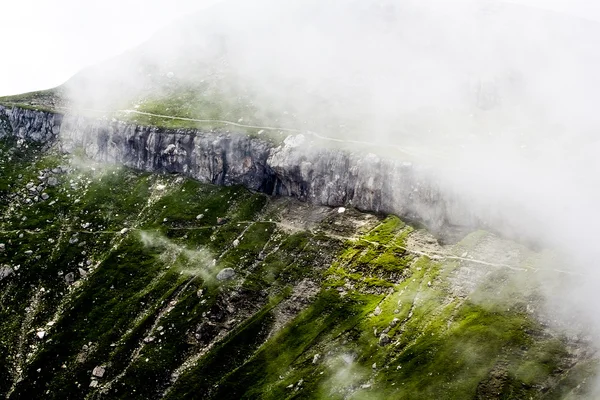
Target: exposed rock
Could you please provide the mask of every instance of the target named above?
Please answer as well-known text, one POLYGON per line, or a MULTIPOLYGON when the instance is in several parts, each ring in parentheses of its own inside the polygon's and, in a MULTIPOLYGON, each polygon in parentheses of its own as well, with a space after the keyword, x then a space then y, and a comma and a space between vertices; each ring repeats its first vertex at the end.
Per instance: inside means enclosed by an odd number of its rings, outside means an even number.
POLYGON ((58 179, 55 177, 49 177, 47 181, 47 185, 50 186, 54 187, 58 185, 58 179))
POLYGON ((106 369, 106 367, 104 366, 98 366, 93 369, 92 374, 95 377, 101 378, 104 376, 106 369))
MULTIPOLYGON (((266 140, 242 134, 215 131, 209 132, 181 129, 166 129, 84 117, 75 115, 62 115, 13 107, 9 109, 0 105, 0 118, 8 121, 11 129, 0 131, 0 138, 10 134, 18 139, 51 145, 60 137, 59 147, 68 153, 82 147, 88 157, 99 162, 120 164, 143 171, 179 173, 205 183, 224 185, 240 184, 252 190, 272 195, 290 196, 315 204, 336 207, 341 211, 347 204, 360 210, 397 214, 421 221, 435 232, 442 232, 445 226, 475 226, 488 215, 475 215, 473 209, 465 207, 460 193, 442 192, 436 175, 427 168, 400 161, 384 159, 375 155, 325 147, 309 147, 303 135, 289 136, 283 145, 275 146, 266 140)), ((48 177, 49 186, 57 184, 56 177, 48 177)), ((60 167, 61 174, 69 169, 60 167)))
POLYGON ((219 272, 216 277, 218 281, 224 281, 232 279, 235 277, 236 273, 232 268, 225 268, 219 272))
POLYGON ((378 306, 377 306, 374 311, 373 313, 375 316, 379 316, 382 312, 381 308, 378 306))
POLYGON ((42 200, 46 200, 50 197, 49 196, 48 194, 44 192, 44 193, 41 194, 41 198, 42 200))
POLYGON ((43 339, 45 337, 46 333, 45 331, 41 330, 37 332, 36 335, 39 339, 43 339))
POLYGON ((65 280, 67 284, 72 284, 75 280, 75 276, 73 272, 69 272, 65 277, 65 280))
POLYGON ((0 267, 0 281, 1 281, 6 278, 13 274, 14 274, 14 270, 10 267, 8 266, 4 266, 0 267))
POLYGON ((379 338, 379 344, 380 346, 384 346, 390 343, 391 341, 390 337, 385 333, 382 333, 379 338))
POLYGON ((5 243, 0 243, 0 252, 4 252, 6 250, 6 246, 5 243))

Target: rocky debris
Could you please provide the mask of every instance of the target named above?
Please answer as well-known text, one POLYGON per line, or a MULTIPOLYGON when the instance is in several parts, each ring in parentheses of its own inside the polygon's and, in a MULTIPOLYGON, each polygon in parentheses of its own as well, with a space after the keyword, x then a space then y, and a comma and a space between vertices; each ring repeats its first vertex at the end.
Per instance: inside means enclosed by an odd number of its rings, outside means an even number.
POLYGON ((67 284, 72 284, 75 280, 75 276, 73 272, 69 272, 69 273, 65 275, 65 280, 67 284))
POLYGON ((392 328, 396 326, 400 321, 398 318, 394 318, 390 323, 390 327, 392 327, 392 328))
POLYGON ((98 385, 98 381, 94 379, 92 380, 91 381, 89 385, 90 388, 96 388, 98 385))
POLYGON ((44 192, 44 193, 41 194, 41 198, 42 200, 46 200, 49 199, 49 195, 48 194, 44 192))
POLYGON ((230 280, 234 278, 236 274, 235 270, 231 268, 224 268, 216 275, 217 280, 222 281, 230 280))
POLYGON ((104 366, 97 366, 93 369, 92 374, 92 376, 99 378, 101 378, 104 376, 106 369, 106 367, 104 366))
POLYGON ((58 179, 55 177, 49 177, 47 181, 47 185, 51 187, 54 187, 58 185, 58 179))
POLYGON ((381 308, 378 305, 373 312, 374 317, 375 316, 379 316, 382 312, 381 308))
POLYGON ((41 330, 37 332, 36 331, 36 335, 39 339, 43 339, 46 335, 46 332, 42 330, 41 330))
POLYGON ((14 270, 11 267, 7 266, 3 266, 1 267, 0 268, 0 281, 14 274, 14 270))
POLYGON ((318 353, 314 355, 312 363, 315 364, 317 364, 321 357, 322 356, 318 353))
POLYGON ((5 243, 0 243, 0 252, 4 252, 6 250, 6 246, 5 243))
POLYGON ((378 342, 380 346, 384 346, 390 343, 391 341, 390 337, 386 334, 388 333, 382 333, 379 337, 379 342, 378 342))

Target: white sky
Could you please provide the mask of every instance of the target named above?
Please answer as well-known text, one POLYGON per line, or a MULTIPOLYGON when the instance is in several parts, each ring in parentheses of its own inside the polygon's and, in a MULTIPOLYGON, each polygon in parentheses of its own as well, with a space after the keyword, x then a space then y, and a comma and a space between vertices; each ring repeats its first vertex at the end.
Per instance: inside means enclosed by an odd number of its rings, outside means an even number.
MULTIPOLYGON (((0 17, 0 36, 2 40, 0 70, 0 96, 53 87, 62 83, 82 68, 118 54, 146 40, 156 31, 179 17, 202 8, 220 0, 104 0, 100 1, 78 0, 17 0, 3 2, 0 17)), ((593 19, 600 20, 600 2, 591 0, 506 0, 510 2, 549 8, 593 19)))
POLYGON ((0 35, 2 39, 0 47, 0 95, 7 95, 48 88, 61 84, 82 68, 118 54, 143 42, 159 29, 180 17, 217 2, 217 0, 104 0, 100 1, 80 0, 17 0, 2 2, 2 11, 0 15, 0 35))

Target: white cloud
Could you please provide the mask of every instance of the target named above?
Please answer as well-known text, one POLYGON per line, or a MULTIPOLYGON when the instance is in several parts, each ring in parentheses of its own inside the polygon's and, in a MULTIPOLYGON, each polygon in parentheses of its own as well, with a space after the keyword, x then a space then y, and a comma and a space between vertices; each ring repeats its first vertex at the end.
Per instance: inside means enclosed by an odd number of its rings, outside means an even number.
POLYGON ((219 1, 217 0, 104 0, 100 2, 67 0, 18 0, 20 1, 3 2, 0 17, 0 29, 2 60, 0 71, 0 96, 53 87, 62 83, 82 68, 118 54, 145 41, 156 31, 180 17, 219 1))

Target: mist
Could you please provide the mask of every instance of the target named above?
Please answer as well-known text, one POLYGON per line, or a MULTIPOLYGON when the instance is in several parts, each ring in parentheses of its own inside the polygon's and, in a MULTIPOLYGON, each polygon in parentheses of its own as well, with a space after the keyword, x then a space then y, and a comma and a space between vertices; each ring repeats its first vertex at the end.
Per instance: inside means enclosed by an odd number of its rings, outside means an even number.
POLYGON ((444 191, 460 194, 471 208, 490 218, 481 222, 488 228, 553 251, 560 257, 559 267, 585 279, 569 279, 546 288, 555 314, 579 314, 581 323, 600 328, 600 317, 594 306, 599 303, 596 228, 600 223, 599 141, 600 113, 596 110, 600 84, 600 23, 594 21, 597 8, 591 1, 513 2, 475 0, 445 1, 369 1, 263 0, 256 2, 224 1, 157 32, 150 41, 126 54, 81 72, 65 85, 73 108, 90 108, 109 111, 141 110, 164 99, 179 99, 185 106, 185 117, 212 118, 206 110, 218 104, 228 108, 219 115, 219 119, 297 129, 339 139, 368 142, 384 148, 394 145, 419 150, 417 158, 398 153, 397 157, 430 166, 444 191))

